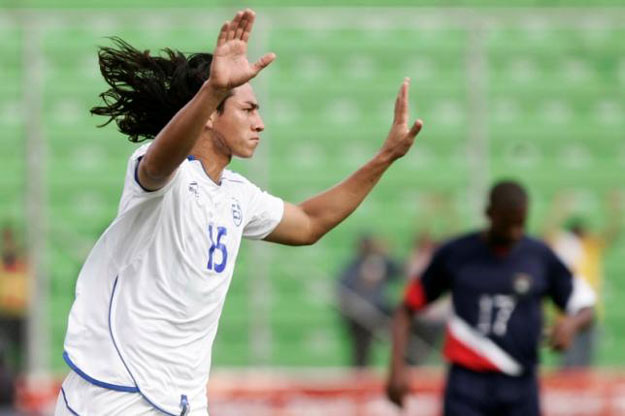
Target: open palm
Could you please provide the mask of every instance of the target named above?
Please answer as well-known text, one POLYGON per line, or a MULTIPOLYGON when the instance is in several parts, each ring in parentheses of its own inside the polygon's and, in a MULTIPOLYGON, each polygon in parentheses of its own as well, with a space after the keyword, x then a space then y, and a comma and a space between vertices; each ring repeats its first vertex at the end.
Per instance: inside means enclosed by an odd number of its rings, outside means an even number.
POLYGON ((229 90, 247 82, 255 76, 275 59, 275 54, 271 53, 266 54, 253 64, 249 63, 246 55, 248 42, 255 18, 255 14, 250 8, 237 13, 231 22, 226 21, 221 28, 213 55, 213 60, 211 65, 209 81, 214 88, 222 90, 229 90))

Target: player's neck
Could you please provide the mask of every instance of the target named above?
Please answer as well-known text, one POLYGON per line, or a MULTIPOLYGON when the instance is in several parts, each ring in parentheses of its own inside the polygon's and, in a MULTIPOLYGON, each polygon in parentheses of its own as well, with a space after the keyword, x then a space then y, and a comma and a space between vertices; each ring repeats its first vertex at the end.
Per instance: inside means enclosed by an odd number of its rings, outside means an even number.
POLYGON ((215 141, 208 138, 203 137, 197 141, 191 152, 192 156, 201 162, 205 172, 215 183, 219 184, 224 170, 231 160, 231 155, 219 148, 215 141))
POLYGON ((499 255, 504 255, 508 254, 517 243, 517 241, 503 240, 497 237, 492 231, 493 230, 488 229, 483 233, 483 237, 486 243, 490 248, 494 252, 499 255))

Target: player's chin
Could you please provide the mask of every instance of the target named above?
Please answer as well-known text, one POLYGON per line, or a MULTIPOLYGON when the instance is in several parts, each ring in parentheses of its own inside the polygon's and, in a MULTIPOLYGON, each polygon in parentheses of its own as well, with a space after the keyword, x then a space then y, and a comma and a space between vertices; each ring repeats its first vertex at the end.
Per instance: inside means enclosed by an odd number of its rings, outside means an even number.
POLYGON ((256 146, 248 148, 244 149, 241 149, 241 151, 237 152, 237 157, 245 159, 252 158, 255 152, 255 150, 256 146))
POLYGON ((243 149, 242 150, 242 155, 239 157, 245 158, 249 158, 253 157, 254 154, 259 143, 259 142, 260 141, 256 140, 250 143, 243 149))

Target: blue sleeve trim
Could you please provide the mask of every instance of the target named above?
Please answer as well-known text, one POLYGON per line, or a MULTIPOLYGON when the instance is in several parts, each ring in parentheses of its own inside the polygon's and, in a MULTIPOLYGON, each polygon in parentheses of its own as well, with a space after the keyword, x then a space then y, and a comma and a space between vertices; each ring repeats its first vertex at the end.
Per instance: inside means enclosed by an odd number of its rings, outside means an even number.
POLYGON ((140 182, 138 176, 138 169, 141 159, 142 161, 143 156, 140 156, 137 160, 136 165, 134 171, 134 177, 135 181, 140 188, 144 191, 148 193, 154 192, 158 190, 151 190, 144 187, 140 182))
POLYGON ((61 387, 61 391, 66 407, 72 414, 76 416, 80 416, 78 413, 71 408, 66 397, 65 391, 64 391, 63 387, 61 387))
POLYGON ((109 307, 108 321, 109 325, 109 332, 111 339, 120 359, 136 386, 137 390, 146 401, 152 406, 159 411, 167 415, 172 416, 180 416, 177 414, 170 413, 162 409, 153 403, 140 389, 137 382, 122 356, 122 355, 118 347, 112 332, 111 321, 111 315, 112 305, 119 277, 117 276, 114 283, 110 300, 109 307))
POLYGON ((90 383, 96 386, 112 390, 124 392, 135 393, 139 392, 139 389, 135 386, 131 387, 112 384, 100 381, 88 375, 73 363, 68 354, 64 351, 63 356, 65 361, 71 369, 84 379, 90 383))
POLYGON ((188 155, 187 158, 189 161, 193 161, 197 159, 192 155, 188 155))

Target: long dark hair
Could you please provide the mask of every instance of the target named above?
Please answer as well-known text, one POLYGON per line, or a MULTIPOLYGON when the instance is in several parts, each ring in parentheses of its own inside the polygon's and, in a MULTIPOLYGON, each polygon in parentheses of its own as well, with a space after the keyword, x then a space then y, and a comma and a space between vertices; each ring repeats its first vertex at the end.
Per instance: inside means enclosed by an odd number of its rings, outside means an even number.
MULTIPOLYGON (((101 127, 107 125, 114 120, 121 132, 129 136, 131 142, 140 142, 149 139, 153 139, 180 109, 189 102, 208 78, 213 55, 209 53, 197 53, 186 56, 181 52, 167 48, 163 49, 165 56, 151 56, 149 50, 140 51, 118 37, 111 37, 114 47, 100 47, 98 53, 100 70, 110 88, 99 95, 105 104, 91 108, 90 113, 111 117, 101 127)), ((223 100, 217 111, 223 111, 223 100)))

